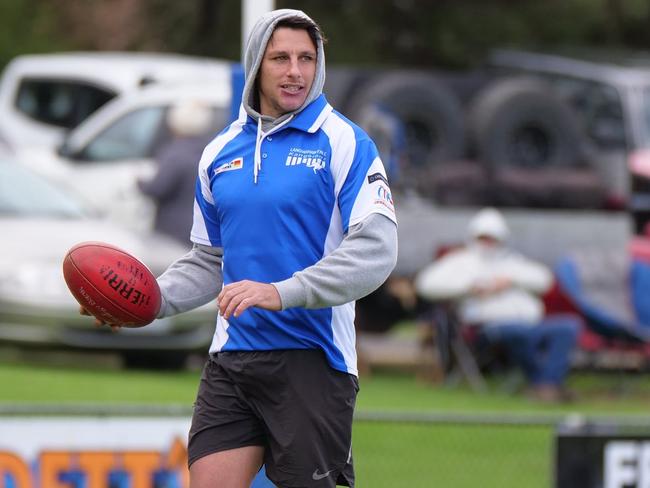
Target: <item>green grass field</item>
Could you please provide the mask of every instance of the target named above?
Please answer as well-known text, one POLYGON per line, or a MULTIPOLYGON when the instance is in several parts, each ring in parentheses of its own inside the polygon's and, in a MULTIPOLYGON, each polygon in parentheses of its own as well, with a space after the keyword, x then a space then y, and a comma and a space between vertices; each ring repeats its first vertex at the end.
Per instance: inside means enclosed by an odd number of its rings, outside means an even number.
MULTIPOLYGON (((563 415, 576 414, 645 418, 650 392, 650 380, 640 375, 617 375, 573 374, 570 385, 578 392, 578 400, 571 405, 553 406, 536 404, 519 395, 505 393, 495 383, 489 393, 478 394, 461 385, 453 388, 418 381, 412 375, 384 373, 362 378, 357 410, 359 415, 354 432, 355 461, 359 488, 408 488, 438 486, 469 487, 548 487, 552 481, 553 425, 517 425, 478 423, 475 418, 500 416, 510 419, 539 415, 563 415), (448 420, 435 423, 408 421, 376 421, 368 419, 374 412, 397 416, 411 414, 465 415, 470 421, 448 420)), ((199 372, 141 371, 108 368, 88 363, 54 365, 21 361, 0 361, 0 405, 78 405, 116 406, 137 404, 180 406, 189 409, 194 398, 199 372)))
MULTIPOLYGON (((595 415, 646 414, 650 398, 650 378, 639 374, 587 373, 573 374, 570 379, 570 386, 577 394, 576 402, 564 405, 543 405, 527 400, 525 396, 504 391, 495 383, 487 393, 477 393, 462 385, 453 388, 417 380, 414 376, 404 373, 384 373, 360 378, 361 389, 358 399, 358 410, 449 412, 569 413, 576 412, 595 415)), ((59 404, 80 403, 120 404, 129 403, 179 404, 192 405, 200 373, 196 371, 159 371, 125 370, 86 363, 56 365, 21 361, 0 361, 0 402, 54 403, 59 404)))

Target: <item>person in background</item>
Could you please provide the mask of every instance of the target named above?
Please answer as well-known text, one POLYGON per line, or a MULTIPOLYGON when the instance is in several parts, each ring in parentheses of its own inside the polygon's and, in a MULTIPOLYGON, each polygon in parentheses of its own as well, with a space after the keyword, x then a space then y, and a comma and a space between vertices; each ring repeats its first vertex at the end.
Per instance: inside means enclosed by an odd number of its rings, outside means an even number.
POLYGON ((198 100, 188 99, 180 101, 169 108, 165 120, 171 136, 154 155, 157 163, 156 172, 152 178, 138 180, 138 188, 155 202, 156 206, 154 229, 171 237, 190 248, 191 244, 189 239, 191 227, 196 179, 196 165, 206 145, 213 136, 213 110, 198 100))
POLYGON ((469 241, 466 246, 449 252, 423 269, 416 278, 416 289, 419 295, 430 301, 454 301, 461 324, 477 326, 486 343, 504 346, 510 358, 522 368, 529 382, 531 396, 538 400, 552 402, 567 400, 570 396, 565 388, 565 383, 580 326, 579 319, 571 314, 544 317, 544 306, 541 296, 552 287, 553 273, 544 265, 527 258, 508 247, 509 229, 502 214, 494 208, 485 208, 478 212, 468 225, 469 241))

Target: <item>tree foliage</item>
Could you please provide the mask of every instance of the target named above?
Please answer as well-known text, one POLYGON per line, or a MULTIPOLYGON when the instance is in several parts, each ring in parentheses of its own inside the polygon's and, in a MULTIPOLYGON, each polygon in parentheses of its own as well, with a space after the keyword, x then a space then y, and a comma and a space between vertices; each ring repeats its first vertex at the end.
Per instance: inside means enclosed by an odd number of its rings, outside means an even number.
POLYGON ((0 3, 0 67, 4 66, 15 55, 28 52, 43 52, 68 49, 72 47, 64 36, 58 35, 56 23, 55 7, 45 0, 5 0, 0 3))
POLYGON ((646 0, 546 0, 542 2, 530 0, 332 0, 325 2, 314 0, 287 1, 277 1, 278 6, 302 8, 321 23, 330 38, 329 58, 340 62, 424 66, 463 67, 481 60, 487 49, 496 46, 507 46, 541 49, 574 46, 649 48, 650 44, 650 3, 646 0))
MULTIPOLYGON (((650 1, 640 0, 448 0, 276 0, 276 6, 302 9, 320 22, 329 38, 328 60, 335 63, 375 65, 465 67, 482 59, 486 49, 495 46, 511 46, 542 49, 572 46, 650 48, 650 1)), ((140 50, 177 52, 239 60, 240 50, 241 1, 234 0, 3 0, 0 4, 0 63, 4 64, 16 54, 76 49, 93 50, 140 50)))

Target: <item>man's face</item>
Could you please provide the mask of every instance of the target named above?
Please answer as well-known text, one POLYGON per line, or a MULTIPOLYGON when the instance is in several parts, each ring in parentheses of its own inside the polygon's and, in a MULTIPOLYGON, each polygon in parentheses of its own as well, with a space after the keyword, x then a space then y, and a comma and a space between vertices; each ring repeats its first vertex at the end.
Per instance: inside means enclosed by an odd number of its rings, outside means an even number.
POLYGON ((275 30, 266 48, 260 68, 259 77, 260 110, 262 115, 267 115, 276 118, 281 115, 295 110, 302 106, 310 90, 315 76, 317 55, 316 48, 306 30, 281 27, 275 30))
POLYGON ((476 241, 482 245, 486 247, 496 247, 501 245, 501 242, 496 238, 492 236, 488 235, 479 235, 477 236, 476 237, 476 241))

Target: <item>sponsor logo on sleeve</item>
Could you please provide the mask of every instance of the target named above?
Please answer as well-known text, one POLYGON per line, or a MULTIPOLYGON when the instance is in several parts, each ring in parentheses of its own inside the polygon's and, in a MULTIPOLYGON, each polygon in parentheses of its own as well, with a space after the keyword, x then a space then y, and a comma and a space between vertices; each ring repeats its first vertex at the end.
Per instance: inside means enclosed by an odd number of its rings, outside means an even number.
POLYGON ((392 211, 394 211, 394 205, 391 193, 388 187, 387 187, 382 184, 380 184, 377 189, 376 194, 375 203, 383 205, 390 209, 392 211))
POLYGON ((377 181, 381 181, 388 185, 388 181, 385 176, 380 173, 375 173, 371 175, 368 175, 368 183, 371 184, 377 181))
POLYGON ((229 171, 238 170, 243 168, 243 158, 241 157, 220 166, 213 171, 215 176, 223 172, 229 171))

